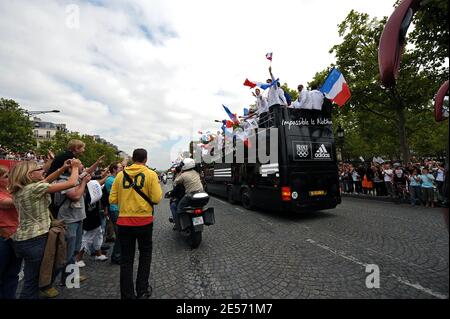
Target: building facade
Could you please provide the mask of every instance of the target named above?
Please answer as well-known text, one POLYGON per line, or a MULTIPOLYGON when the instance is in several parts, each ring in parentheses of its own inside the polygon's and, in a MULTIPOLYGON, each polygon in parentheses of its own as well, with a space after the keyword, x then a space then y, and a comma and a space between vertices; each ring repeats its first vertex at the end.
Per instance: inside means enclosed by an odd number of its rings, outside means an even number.
POLYGON ((37 143, 37 147, 43 141, 50 140, 55 136, 56 132, 61 131, 67 132, 66 124, 57 124, 50 122, 46 122, 37 117, 33 117, 33 135, 36 140, 37 143))

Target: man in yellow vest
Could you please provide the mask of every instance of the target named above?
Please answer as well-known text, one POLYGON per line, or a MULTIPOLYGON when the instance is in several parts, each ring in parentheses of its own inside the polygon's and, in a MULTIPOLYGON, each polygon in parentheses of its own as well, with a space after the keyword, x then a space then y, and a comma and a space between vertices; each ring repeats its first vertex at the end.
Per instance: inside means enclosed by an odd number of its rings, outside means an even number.
POLYGON ((113 183, 109 198, 110 204, 117 204, 119 208, 119 216, 117 221, 119 241, 121 246, 120 279, 121 299, 146 299, 150 297, 152 292, 152 288, 149 284, 149 280, 152 252, 152 243, 153 221, 154 205, 158 204, 162 197, 162 192, 157 174, 146 166, 147 158, 147 152, 143 149, 135 149, 132 156, 133 164, 119 172, 113 183), (139 264, 136 282, 136 295, 133 280, 133 268, 136 245, 136 240, 138 243, 139 255, 139 264))

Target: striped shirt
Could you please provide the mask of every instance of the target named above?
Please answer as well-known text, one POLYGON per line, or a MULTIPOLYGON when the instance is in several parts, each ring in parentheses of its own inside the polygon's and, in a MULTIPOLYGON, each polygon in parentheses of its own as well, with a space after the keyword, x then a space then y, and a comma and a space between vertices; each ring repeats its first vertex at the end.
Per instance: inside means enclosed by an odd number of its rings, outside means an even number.
POLYGON ((22 241, 34 238, 49 232, 51 221, 49 207, 51 200, 50 195, 46 192, 50 184, 43 182, 27 184, 24 188, 13 194, 13 200, 19 214, 19 225, 16 233, 11 237, 16 241, 22 241))

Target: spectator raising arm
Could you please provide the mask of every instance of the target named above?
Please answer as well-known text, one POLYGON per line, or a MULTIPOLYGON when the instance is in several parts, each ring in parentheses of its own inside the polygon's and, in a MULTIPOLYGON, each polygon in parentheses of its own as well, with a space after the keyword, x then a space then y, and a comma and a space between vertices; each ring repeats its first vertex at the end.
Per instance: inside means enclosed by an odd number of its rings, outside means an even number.
POLYGON ((83 197, 87 183, 91 180, 91 176, 90 174, 86 174, 88 175, 84 176, 79 185, 74 189, 67 192, 66 195, 69 199, 73 202, 79 201, 83 197))
POLYGON ((49 175, 45 178, 45 182, 50 183, 50 184, 54 181, 71 166, 71 160, 66 160, 63 166, 49 175))
POLYGON ((75 187, 77 184, 79 173, 79 167, 81 166, 81 162, 77 159, 72 159, 71 162, 71 169, 72 167, 71 175, 67 181, 60 183, 50 184, 45 192, 50 193, 54 193, 62 191, 72 187, 75 187))
POLYGON ((87 173, 92 175, 93 173, 97 168, 103 161, 105 159, 105 155, 103 155, 99 157, 95 163, 88 168, 86 170, 87 173))

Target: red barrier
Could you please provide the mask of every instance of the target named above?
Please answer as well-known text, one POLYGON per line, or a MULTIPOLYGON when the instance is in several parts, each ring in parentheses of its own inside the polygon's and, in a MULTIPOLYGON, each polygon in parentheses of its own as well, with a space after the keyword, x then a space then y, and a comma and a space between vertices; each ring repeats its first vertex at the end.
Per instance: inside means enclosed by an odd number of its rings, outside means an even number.
POLYGON ((0 164, 1 166, 5 166, 10 170, 12 170, 10 169, 16 165, 16 164, 20 162, 21 161, 11 160, 0 160, 0 164))

